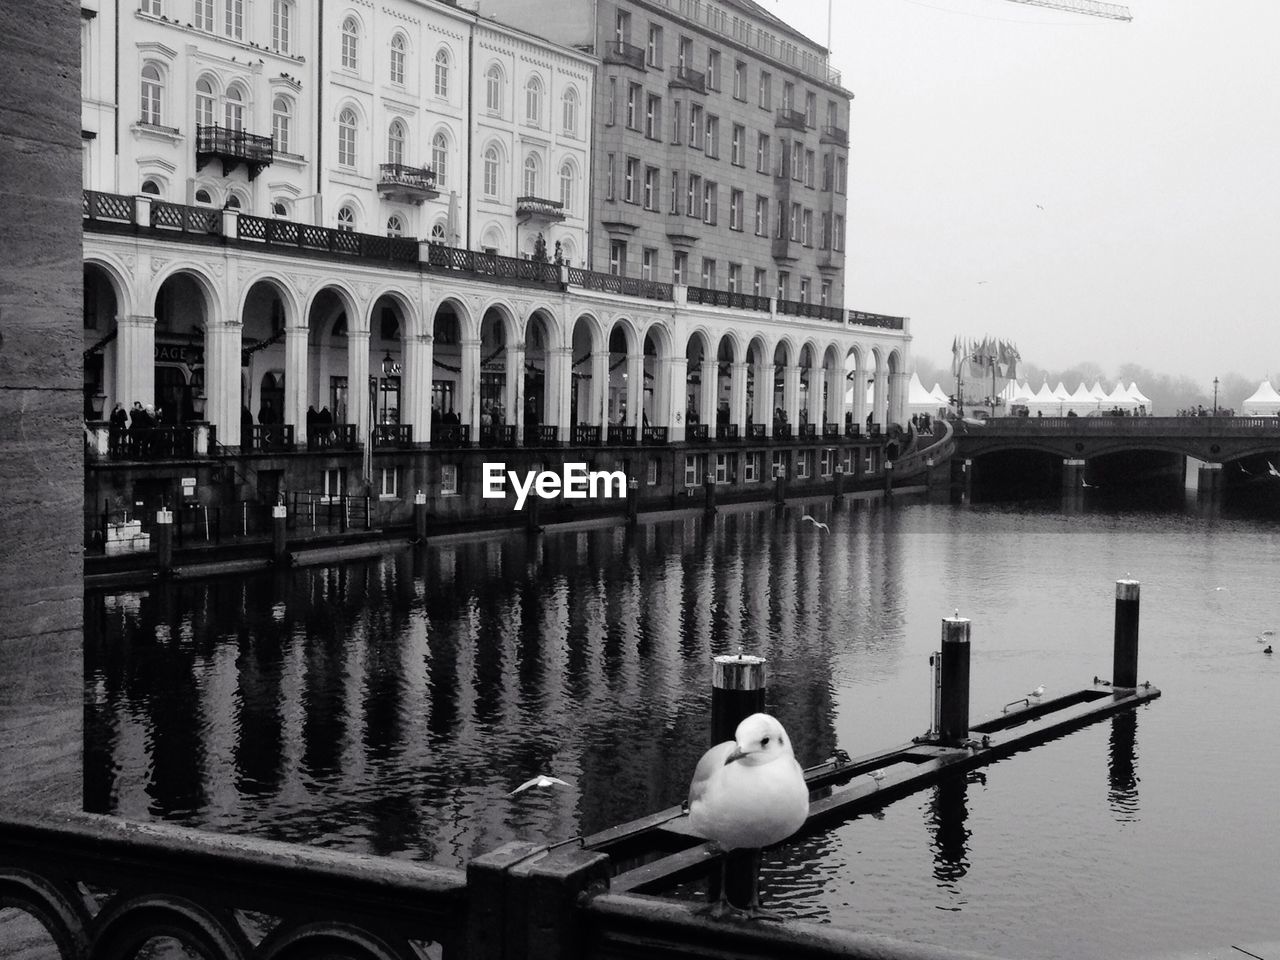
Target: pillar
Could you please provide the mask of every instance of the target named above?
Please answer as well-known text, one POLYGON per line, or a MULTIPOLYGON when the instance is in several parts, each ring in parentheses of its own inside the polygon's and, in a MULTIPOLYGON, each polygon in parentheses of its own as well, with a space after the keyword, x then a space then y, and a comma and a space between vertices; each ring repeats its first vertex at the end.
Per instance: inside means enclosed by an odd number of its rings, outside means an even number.
POLYGON ((1062 462, 1062 489, 1064 496, 1070 496, 1083 491, 1084 470, 1086 463, 1085 459, 1071 458, 1064 458, 1062 462))
POLYGON ((522 339, 508 345, 506 351, 506 369, 504 399, 506 417, 504 424, 515 427, 515 443, 520 446, 523 442, 525 384, 525 344, 522 339))
POLYGON ((591 355, 591 383, 589 415, 583 415, 584 422, 600 428, 602 441, 606 436, 608 422, 608 404, 610 373, 609 369, 611 353, 607 349, 594 351, 591 355))
POLYGON ((627 411, 626 424, 636 428, 636 436, 639 441, 643 424, 643 395, 645 364, 645 355, 641 353, 628 353, 626 362, 627 378, 626 394, 627 400, 627 411))
POLYGON ((773 418, 774 404, 773 400, 774 364, 761 361, 754 365, 753 423, 764 427, 766 436, 773 436, 773 418))
POLYGON ((866 430, 866 419, 868 412, 866 398, 868 383, 867 371, 859 364, 854 368, 851 384, 853 422, 864 434, 866 430))
POLYGON ((906 374, 900 371, 888 374, 888 396, 887 423, 901 425, 905 423, 904 411, 905 409, 907 380, 906 374))
POLYGON ((369 378, 370 374, 369 351, 370 334, 368 330, 353 329, 349 327, 347 335, 348 385, 347 422, 356 425, 356 442, 365 443, 370 426, 369 399, 369 378))
POLYGON ((687 385, 687 356, 669 356, 658 361, 656 368, 655 400, 659 402, 657 419, 650 419, 653 425, 665 425, 668 429, 668 439, 672 442, 682 442, 686 437, 685 409, 687 385))
POLYGON ((572 442, 572 425, 570 421, 571 401, 574 384, 572 373, 573 358, 571 347, 548 348, 547 357, 547 388, 546 423, 558 428, 558 439, 561 444, 572 442))
POLYGON ((407 398, 402 397, 402 420, 412 424, 414 443, 428 443, 431 437, 431 414, 432 380, 434 360, 434 336, 430 334, 416 334, 407 338, 405 343, 406 355, 402 373, 402 388, 409 387, 407 398), (406 400, 409 406, 405 410, 406 400))
POLYGON ((1138 686, 1138 638, 1140 587, 1139 580, 1116 580, 1113 665, 1112 682, 1114 688, 1132 689, 1138 686))
POLYGON ((152 539, 155 547, 158 569, 162 576, 170 574, 173 568, 173 512, 163 507, 156 512, 155 523, 152 539))
POLYGON ((736 426, 739 438, 745 438, 747 434, 746 422, 747 410, 747 378, 748 364, 735 362, 731 368, 730 395, 730 423, 736 426))
POLYGON ((784 386, 783 390, 784 408, 793 438, 799 434, 799 404, 800 368, 798 364, 789 364, 784 369, 784 386))
POLYGON ((116 369, 116 398, 129 411, 135 401, 146 404, 154 401, 155 320, 154 316, 134 315, 117 318, 116 369))
POLYGON ((954 617, 942 619, 942 639, 938 709, 938 733, 941 743, 958 746, 969 738, 970 639, 970 622, 967 618, 954 617))
POLYGON ((1211 501, 1217 501, 1221 499, 1223 491, 1223 464, 1218 462, 1206 462, 1200 466, 1198 471, 1197 494, 1199 499, 1211 501))
POLYGON ((237 446, 242 442, 241 431, 241 325, 237 323, 214 322, 207 325, 205 341, 205 365, 206 419, 215 425, 218 443, 228 446, 237 446))
POLYGON ((698 367, 700 382, 697 410, 699 419, 699 423, 707 426, 709 436, 714 440, 716 411, 716 395, 718 387, 718 363, 710 361, 704 356, 698 367))
POLYGON ((878 424, 883 432, 887 426, 888 404, 888 375, 883 372, 877 371, 874 380, 874 385, 872 407, 872 424, 878 424))
MULTIPOLYGON (((306 443, 306 412, 309 406, 308 359, 309 327, 305 324, 296 325, 286 328, 285 345, 285 396, 284 423, 294 425, 296 439, 300 445, 306 443)), ((317 410, 325 404, 316 404, 317 410)))
POLYGON ((281 503, 272 506, 272 538, 273 560, 276 565, 286 565, 288 561, 287 536, 287 507, 281 503))
POLYGON ((827 420, 827 409, 825 397, 826 371, 820 367, 815 367, 810 370, 809 409, 809 422, 817 425, 817 434, 821 438, 823 425, 827 420))
POLYGON ((461 369, 459 383, 458 413, 462 424, 470 425, 471 443, 476 444, 479 439, 480 384, 480 355, 481 341, 476 337, 461 340, 460 347, 460 361, 461 369))
MULTIPOLYGON (((736 728, 742 720, 755 713, 764 711, 767 688, 766 659, 759 657, 740 654, 716 656, 713 660, 711 738, 712 745, 735 739, 736 728)), ((750 902, 757 883, 760 863, 760 850, 734 850, 727 855, 725 896, 733 906, 741 908, 750 902)), ((719 899, 719 875, 713 872, 709 892, 709 900, 719 899)))

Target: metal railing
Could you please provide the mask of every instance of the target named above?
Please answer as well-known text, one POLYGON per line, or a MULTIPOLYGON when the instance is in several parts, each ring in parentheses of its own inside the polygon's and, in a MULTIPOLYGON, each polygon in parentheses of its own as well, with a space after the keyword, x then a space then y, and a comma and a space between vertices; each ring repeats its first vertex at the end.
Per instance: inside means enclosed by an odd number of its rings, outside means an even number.
POLYGON ((469 424, 432 423, 430 446, 434 447, 447 448, 455 448, 469 445, 471 438, 471 429, 469 424))
POLYGON ((863 326, 900 330, 904 328, 904 318, 853 310, 849 310, 847 316, 850 323, 863 326))
POLYGON ((418 261, 418 245, 417 240, 353 232, 283 220, 241 214, 238 219, 238 235, 240 240, 316 252, 323 252, 367 259, 416 265, 418 261))
POLYGON ((803 132, 807 129, 807 119, 804 112, 786 108, 780 108, 777 112, 775 127, 795 130, 803 132))
POLYGON ((504 424, 483 424, 480 426, 479 441, 480 447, 499 447, 504 448, 516 446, 516 429, 514 425, 504 424))
POLYGON ((817 435, 817 424, 811 423, 802 423, 799 427, 799 437, 801 440, 812 439, 816 439, 817 435))
POLYGON ((770 298, 743 293, 693 286, 688 286, 687 291, 687 299, 689 303, 765 312, 770 311, 770 298))
POLYGON ((837 126, 825 125, 821 128, 820 139, 821 144, 835 144, 848 147, 848 131, 837 126))
POLYGON ((778 300, 777 305, 778 314, 839 322, 844 322, 844 312, 842 308, 822 304, 788 300, 778 300))
POLYGON ((582 288, 669 302, 674 300, 673 288, 671 284, 595 272, 581 268, 569 267, 568 272, 569 283, 582 288))
POLYGON ((150 203, 150 226, 159 229, 171 229, 183 232, 204 235, 221 233, 221 211, 211 208, 176 204, 155 200, 150 203))
POLYGON ((790 425, 777 420, 775 420, 773 424, 772 436, 774 440, 787 441, 793 438, 792 429, 790 425))
POLYGON ((515 258, 447 246, 433 243, 428 245, 427 266, 431 269, 453 271, 495 280, 528 283, 539 285, 558 286, 560 277, 558 264, 515 258))
POLYGON ((636 427, 613 424, 609 424, 607 434, 607 443, 612 444, 634 444, 636 439, 636 427))
POLYGON ((133 224, 135 217, 135 197, 95 191, 83 190, 83 214, 86 219, 133 224))
POLYGON ((766 424, 748 424, 748 429, 747 434, 749 439, 756 440, 763 440, 767 438, 766 428, 766 424))
POLYGON ((709 428, 707 424, 694 424, 688 426, 686 430, 686 439, 690 441, 706 441, 709 437, 709 428))
POLYGON ((380 189, 391 187, 403 188, 432 197, 439 196, 435 187, 436 175, 431 167, 414 167, 399 163, 380 163, 378 185, 380 189))
POLYGON ((558 425, 538 425, 525 424, 524 440, 525 446, 538 446, 553 445, 558 443, 559 431, 558 425))
POLYGON ((566 216, 563 203, 549 199, 532 196, 521 196, 516 199, 516 211, 518 216, 526 216, 539 218, 544 220, 563 221, 566 216))
POLYGON ((335 449, 340 450, 353 450, 358 448, 356 436, 356 425, 347 423, 334 423, 330 424, 313 424, 306 427, 307 447, 310 451, 335 449))
POLYGON ((411 424, 376 424, 373 428, 373 442, 375 447, 383 447, 404 448, 413 446, 413 428, 411 424))
POLYGON ((1124 417, 1102 416, 1009 417, 1001 416, 984 420, 983 435, 1026 436, 1053 435, 1096 435, 1153 437, 1158 436, 1202 436, 1229 437, 1280 436, 1280 417, 1124 417))
POLYGON ((599 445, 601 441, 601 427, 596 425, 580 424, 574 424, 572 432, 572 442, 574 446, 592 446, 599 445))
MULTIPOLYGON (((123 434, 117 436, 108 447, 108 459, 119 461, 188 459, 194 457, 194 428, 186 424, 152 427, 133 427, 123 434)), ((211 432, 211 446, 213 441, 211 432)))
POLYGON ((705 94, 706 90, 706 78, 705 73, 686 66, 673 66, 671 69, 669 86, 675 88, 682 88, 705 94))
POLYGON ((845 436, 851 438, 859 438, 861 435, 861 429, 859 424, 855 422, 850 422, 846 424, 845 431, 845 436))
POLYGON ((739 425, 732 423, 723 423, 716 426, 715 437, 716 441, 736 441, 740 439, 739 425))
POLYGON ((242 426, 240 450, 244 453, 290 452, 294 450, 294 426, 289 424, 247 424, 242 426))
POLYGON ((642 440, 644 444, 653 445, 662 445, 668 443, 668 437, 669 429, 664 426, 644 426, 642 429, 642 440))
POLYGON ((197 155, 209 155, 234 159, 260 165, 271 164, 274 158, 274 143, 272 137, 252 134, 243 130, 213 125, 197 125, 196 147, 197 155))

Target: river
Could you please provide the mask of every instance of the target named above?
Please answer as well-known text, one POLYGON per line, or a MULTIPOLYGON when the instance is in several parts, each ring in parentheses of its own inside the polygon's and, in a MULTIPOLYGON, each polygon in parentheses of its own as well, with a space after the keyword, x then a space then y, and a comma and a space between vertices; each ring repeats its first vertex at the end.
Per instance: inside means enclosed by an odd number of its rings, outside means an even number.
POLYGON ((900 801, 766 856, 763 898, 779 911, 869 932, 1015 957, 1141 957, 1280 938, 1273 896, 1280 855, 1280 753, 1273 741, 1280 690, 1280 655, 1266 656, 1259 638, 1280 627, 1276 582, 1280 521, 1260 515, 1205 517, 1190 509, 1090 508, 1076 515, 1039 505, 873 507, 832 513, 826 502, 724 511, 708 525, 699 514, 610 527, 460 539, 334 566, 175 584, 154 591, 90 593, 86 599, 85 782, 89 810, 457 866, 507 840, 561 841, 679 802, 708 736, 710 657, 743 649, 769 658, 769 705, 788 728, 802 764, 821 762, 838 746, 854 756, 905 741, 929 727, 931 667, 943 616, 972 618, 972 707, 975 721, 1043 684, 1051 696, 1110 674, 1115 579, 1142 581, 1140 676, 1164 691, 1155 702, 900 801), (571 786, 507 794, 538 772, 564 778, 571 786), (829 533, 801 518, 807 512, 831 525, 829 533))

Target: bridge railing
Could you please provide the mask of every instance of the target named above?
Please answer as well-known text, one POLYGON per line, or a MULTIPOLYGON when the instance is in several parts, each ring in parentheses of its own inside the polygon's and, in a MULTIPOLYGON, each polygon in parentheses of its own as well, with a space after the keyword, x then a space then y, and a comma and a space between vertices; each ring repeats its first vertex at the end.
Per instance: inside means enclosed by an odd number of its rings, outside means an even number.
POLYGON ((973 425, 966 432, 970 435, 1030 436, 1163 436, 1254 435, 1280 432, 1280 418, 1273 417, 996 417, 984 421, 982 426, 973 425))

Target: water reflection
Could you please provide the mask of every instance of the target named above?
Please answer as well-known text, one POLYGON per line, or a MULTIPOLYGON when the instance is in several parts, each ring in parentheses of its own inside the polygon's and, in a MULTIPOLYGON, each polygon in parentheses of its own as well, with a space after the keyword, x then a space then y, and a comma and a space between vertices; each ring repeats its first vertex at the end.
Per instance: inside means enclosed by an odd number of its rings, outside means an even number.
POLYGON ((934 860, 933 875, 940 885, 954 889, 956 884, 965 876, 969 868, 968 854, 971 831, 966 825, 968 818, 968 779, 963 775, 945 777, 933 790, 933 798, 928 806, 929 824, 932 840, 931 846, 934 860))
POLYGON ((1136 774, 1136 733, 1138 718, 1136 711, 1126 711, 1112 717, 1109 742, 1108 778, 1109 784, 1108 800, 1115 819, 1119 822, 1139 820, 1138 778, 1136 774))

